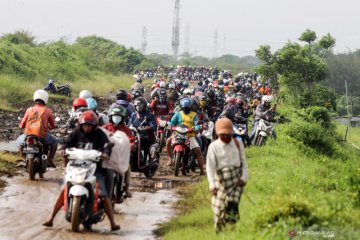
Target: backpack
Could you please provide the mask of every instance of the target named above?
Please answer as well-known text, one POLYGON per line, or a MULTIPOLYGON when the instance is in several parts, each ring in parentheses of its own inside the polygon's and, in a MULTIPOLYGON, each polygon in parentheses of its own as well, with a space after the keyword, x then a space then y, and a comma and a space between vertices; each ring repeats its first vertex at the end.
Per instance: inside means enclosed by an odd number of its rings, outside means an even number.
POLYGON ((38 111, 35 111, 33 107, 30 110, 30 112, 26 123, 25 132, 26 135, 35 135, 40 138, 45 138, 46 135, 45 126, 43 125, 42 116, 47 108, 45 107, 44 107, 38 111))

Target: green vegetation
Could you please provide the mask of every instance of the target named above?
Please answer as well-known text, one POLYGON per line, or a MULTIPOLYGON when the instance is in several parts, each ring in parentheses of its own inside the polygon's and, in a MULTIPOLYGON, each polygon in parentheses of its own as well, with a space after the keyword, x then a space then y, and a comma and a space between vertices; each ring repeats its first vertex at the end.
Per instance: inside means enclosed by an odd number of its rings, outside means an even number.
POLYGON ((184 198, 178 205, 180 216, 176 217, 169 222, 162 225, 159 231, 167 239, 288 239, 288 232, 292 230, 309 230, 324 229, 335 231, 336 239, 355 239, 360 233, 360 173, 359 152, 349 145, 337 140, 339 137, 331 130, 332 137, 321 137, 325 128, 321 127, 315 112, 322 112, 321 109, 310 110, 297 113, 291 108, 286 109, 282 108, 281 113, 292 122, 277 125, 278 141, 268 141, 266 146, 259 148, 253 147, 246 149, 250 179, 242 197, 240 208, 240 220, 233 231, 228 231, 216 235, 214 230, 211 207, 211 196, 206 180, 187 189, 180 189, 184 194, 184 198), (298 131, 302 131, 301 136, 308 134, 320 135, 309 140, 289 136, 288 132, 293 132, 294 128, 298 131), (318 147, 328 141, 332 153, 331 155, 318 147), (306 125, 314 130, 316 125, 320 130, 314 133, 308 132, 308 128, 299 128, 306 125), (308 146, 308 141, 313 144, 308 146))
POLYGON ((122 75, 125 73, 131 73, 136 66, 147 63, 147 59, 138 51, 131 48, 127 49, 123 46, 112 41, 102 38, 94 36, 85 37, 77 39, 74 44, 68 44, 62 40, 49 43, 36 43, 30 33, 23 31, 19 31, 12 34, 6 34, 0 38, 0 108, 9 110, 14 109, 15 105, 30 99, 34 90, 45 87, 50 77, 54 79, 56 84, 63 83, 70 83, 72 89, 75 94, 79 91, 85 88, 92 90, 97 94, 103 94, 121 87, 129 87, 134 80, 128 75, 122 75))
POLYGON ((298 107, 320 106, 327 107, 335 106, 335 98, 330 90, 315 84, 325 79, 328 75, 328 69, 326 63, 322 57, 330 52, 335 43, 335 39, 328 34, 316 42, 316 33, 310 30, 306 30, 299 39, 308 44, 302 45, 299 43, 289 41, 286 45, 272 54, 270 50, 270 46, 266 45, 262 45, 255 51, 257 57, 264 63, 255 69, 266 78, 263 79, 271 78, 273 86, 277 87, 280 82, 281 97, 286 98, 286 102, 290 103, 298 107), (329 95, 326 99, 320 98, 329 95), (310 99, 309 96, 316 96, 310 99), (322 94, 319 96, 319 91, 322 94))
POLYGON ((330 119, 330 110, 334 109, 335 96, 332 91, 317 84, 328 75, 328 68, 322 56, 330 53, 335 40, 328 34, 315 43, 316 33, 307 29, 299 39, 307 43, 305 45, 289 42, 282 48, 272 54, 269 46, 262 46, 255 52, 263 64, 256 69, 263 75, 279 81, 281 91, 278 112, 288 120, 276 126, 278 139, 268 141, 263 148, 251 147, 246 149, 250 178, 242 196, 240 207, 240 220, 233 230, 229 230, 216 235, 214 230, 210 200, 211 196, 206 179, 198 185, 184 190, 184 199, 177 205, 181 215, 162 225, 158 233, 168 239, 288 239, 290 231, 309 230, 325 230, 334 231, 336 239, 357 239, 360 234, 360 174, 359 151, 342 141, 342 137, 337 132, 341 131, 330 119))

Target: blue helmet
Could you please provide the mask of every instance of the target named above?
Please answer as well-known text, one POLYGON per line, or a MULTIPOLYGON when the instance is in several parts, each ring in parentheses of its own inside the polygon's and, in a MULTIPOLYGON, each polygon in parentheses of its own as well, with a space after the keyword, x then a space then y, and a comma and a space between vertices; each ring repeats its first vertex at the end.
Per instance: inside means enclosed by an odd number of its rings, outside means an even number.
POLYGON ((190 86, 189 85, 187 81, 185 81, 181 84, 184 85, 182 86, 186 88, 190 86))
POLYGON ((182 100, 181 98, 180 104, 181 108, 191 108, 192 104, 192 100, 189 98, 183 98, 182 100))
POLYGON ((88 108, 94 110, 98 109, 97 108, 97 101, 95 99, 91 98, 87 98, 86 100, 88 108))

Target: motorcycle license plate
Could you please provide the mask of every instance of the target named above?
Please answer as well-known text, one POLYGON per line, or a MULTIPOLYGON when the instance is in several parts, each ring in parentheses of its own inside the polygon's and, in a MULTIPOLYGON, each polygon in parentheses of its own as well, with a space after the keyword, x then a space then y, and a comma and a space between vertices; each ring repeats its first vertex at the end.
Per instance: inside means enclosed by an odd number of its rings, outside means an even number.
POLYGON ((25 148, 23 152, 26 153, 39 153, 39 148, 37 147, 28 147, 26 148, 25 148))

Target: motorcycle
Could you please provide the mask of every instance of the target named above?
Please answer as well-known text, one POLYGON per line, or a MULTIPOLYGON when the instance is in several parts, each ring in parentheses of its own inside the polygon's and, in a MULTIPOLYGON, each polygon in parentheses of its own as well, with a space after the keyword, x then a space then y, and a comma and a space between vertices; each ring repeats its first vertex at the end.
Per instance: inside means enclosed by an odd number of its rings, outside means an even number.
POLYGON ((190 141, 187 135, 187 133, 189 133, 193 132, 193 129, 188 127, 184 125, 179 125, 181 126, 172 127, 171 129, 177 133, 172 136, 171 142, 173 149, 173 155, 172 162, 174 166, 174 176, 178 176, 180 168, 186 161, 189 155, 190 149, 190 141))
POLYGON ((163 147, 166 145, 167 130, 166 125, 167 127, 167 121, 165 120, 165 116, 161 116, 156 118, 157 124, 158 125, 156 137, 157 137, 157 141, 159 145, 159 152, 162 152, 163 147))
POLYGON ((25 155, 26 166, 26 170, 29 174, 29 178, 30 180, 34 180, 37 173, 39 173, 39 177, 42 178, 44 173, 46 172, 48 153, 48 147, 42 143, 38 137, 34 135, 27 135, 25 138, 25 145, 23 149, 23 152, 25 155))
POLYGON ((245 146, 250 146, 251 142, 248 135, 247 119, 245 117, 241 116, 235 116, 234 118, 233 125, 233 129, 235 134, 240 137, 245 146))
MULTIPOLYGON (((65 153, 69 160, 69 161, 66 167, 65 178, 64 198, 65 216, 66 220, 71 223, 71 230, 78 233, 80 224, 84 224, 84 226, 90 226, 103 220, 105 216, 104 206, 100 197, 99 196, 99 185, 96 179, 95 173, 97 165, 102 154, 102 151, 72 148, 70 149, 66 149, 65 153)), ((107 143, 103 148, 113 148, 113 143, 107 143)))
POLYGON ((136 128, 132 126, 128 127, 133 131, 135 138, 135 143, 136 147, 135 154, 131 154, 131 158, 130 163, 132 173, 133 172, 137 172, 144 173, 144 175, 148 178, 152 178, 155 174, 159 165, 160 156, 159 153, 160 145, 157 143, 152 144, 150 147, 149 152, 149 156, 145 156, 145 152, 143 147, 141 145, 141 141, 140 132, 144 131, 142 126, 146 119, 140 124, 141 125, 137 128, 136 128))
POLYGON ((257 146, 261 146, 264 145, 268 137, 272 135, 274 130, 275 126, 274 120, 270 121, 264 120, 265 119, 260 119, 255 134, 255 136, 252 143, 253 144, 257 146))
POLYGON ((50 85, 46 85, 48 86, 44 87, 44 90, 54 94, 58 94, 63 95, 70 97, 71 97, 71 92, 70 85, 68 84, 65 85, 59 84, 56 88, 53 84, 53 87, 50 87, 50 85))

